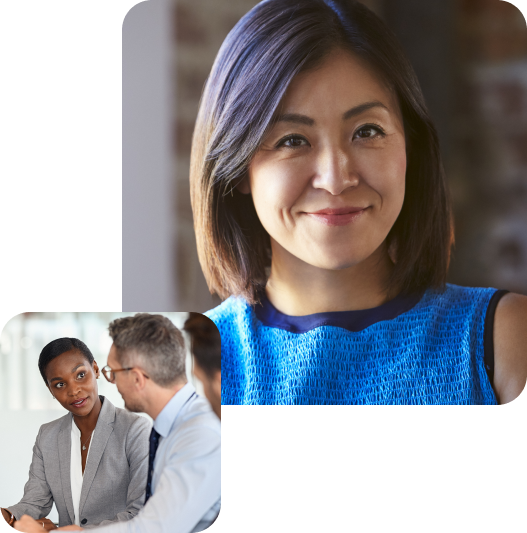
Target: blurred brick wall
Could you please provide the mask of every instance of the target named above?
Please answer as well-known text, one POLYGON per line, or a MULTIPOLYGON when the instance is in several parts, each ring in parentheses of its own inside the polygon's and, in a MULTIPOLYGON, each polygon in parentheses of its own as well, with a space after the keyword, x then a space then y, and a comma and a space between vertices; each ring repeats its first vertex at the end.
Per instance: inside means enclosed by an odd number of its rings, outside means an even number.
POLYGON ((464 285, 493 286, 527 294, 527 30, 525 20, 518 9, 507 2, 495 0, 456 0, 456 76, 453 120, 455 125, 452 142, 453 151, 448 170, 455 211, 456 233, 456 246, 449 280, 464 285))
POLYGON ((206 285, 197 256, 190 199, 189 184, 190 153, 192 134, 202 91, 216 55, 225 37, 242 15, 258 3, 251 0, 230 0, 226 2, 218 0, 175 0, 174 5, 174 37, 176 44, 175 86, 176 118, 174 137, 175 141, 175 156, 177 203, 176 207, 177 225, 176 260, 177 270, 178 308, 187 310, 200 311, 208 310, 219 303, 219 299, 211 297, 206 285))

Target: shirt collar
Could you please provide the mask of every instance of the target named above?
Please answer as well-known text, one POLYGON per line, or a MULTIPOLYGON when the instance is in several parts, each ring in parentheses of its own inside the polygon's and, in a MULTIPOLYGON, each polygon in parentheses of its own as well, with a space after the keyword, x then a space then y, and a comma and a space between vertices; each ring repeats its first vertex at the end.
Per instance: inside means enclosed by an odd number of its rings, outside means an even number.
POLYGON ((330 312, 322 312, 309 315, 297 316, 287 315, 277 310, 267 298, 265 291, 260 294, 260 304, 254 307, 256 316, 265 326, 287 330, 292 333, 302 334, 323 326, 330 326, 342 328, 352 332, 361 331, 379 322, 394 319, 416 306, 423 296, 423 292, 408 295, 400 294, 391 300, 375 308, 361 310, 330 312))
POLYGON ((188 383, 174 395, 156 418, 154 424, 154 428, 163 438, 167 437, 171 429, 176 418, 184 405, 195 392, 193 385, 188 383))

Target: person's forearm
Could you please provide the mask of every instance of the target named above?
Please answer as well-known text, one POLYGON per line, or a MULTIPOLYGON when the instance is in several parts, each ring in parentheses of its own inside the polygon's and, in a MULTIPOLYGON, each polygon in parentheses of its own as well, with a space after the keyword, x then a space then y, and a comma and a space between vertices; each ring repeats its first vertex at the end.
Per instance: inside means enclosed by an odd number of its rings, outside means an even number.
POLYGON ((40 502, 38 498, 39 494, 30 494, 29 497, 24 496, 20 502, 9 507, 8 511, 10 511, 18 517, 25 515, 28 515, 37 520, 41 517, 46 517, 52 509, 53 499, 50 500, 48 505, 40 505, 40 502))
MULTIPOLYGON (((15 522, 14 527, 17 531, 20 531, 26 533, 40 533, 43 531, 47 531, 47 529, 43 527, 42 522, 37 521, 27 515, 23 515, 21 519, 15 522)), ((57 529, 56 531, 83 531, 79 526, 72 525, 74 526, 66 526, 62 528, 57 529)))

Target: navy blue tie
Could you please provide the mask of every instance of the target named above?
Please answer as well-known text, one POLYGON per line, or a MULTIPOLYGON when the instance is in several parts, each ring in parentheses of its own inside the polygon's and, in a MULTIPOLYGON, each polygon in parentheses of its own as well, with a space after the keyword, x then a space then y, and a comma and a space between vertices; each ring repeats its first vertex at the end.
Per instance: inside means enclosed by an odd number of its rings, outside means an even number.
POLYGON ((152 494, 151 486, 154 468, 154 461, 157 450, 159 444, 159 440, 160 434, 152 427, 150 438, 149 459, 149 466, 147 482, 146 488, 145 505, 148 500, 152 494))

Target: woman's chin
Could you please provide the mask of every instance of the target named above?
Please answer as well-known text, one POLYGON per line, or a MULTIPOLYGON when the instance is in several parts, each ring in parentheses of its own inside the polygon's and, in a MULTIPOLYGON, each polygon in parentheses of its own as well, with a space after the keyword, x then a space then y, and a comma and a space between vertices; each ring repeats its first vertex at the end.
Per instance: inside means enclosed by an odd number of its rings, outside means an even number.
POLYGON ((372 246, 371 242, 365 242, 362 239, 353 241, 347 240, 323 241, 315 240, 306 242, 298 251, 298 256, 291 250, 292 254, 307 264, 320 269, 334 271, 340 271, 352 268, 362 264, 372 268, 387 255, 382 246, 382 240, 378 246, 372 246))

